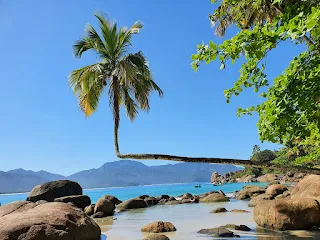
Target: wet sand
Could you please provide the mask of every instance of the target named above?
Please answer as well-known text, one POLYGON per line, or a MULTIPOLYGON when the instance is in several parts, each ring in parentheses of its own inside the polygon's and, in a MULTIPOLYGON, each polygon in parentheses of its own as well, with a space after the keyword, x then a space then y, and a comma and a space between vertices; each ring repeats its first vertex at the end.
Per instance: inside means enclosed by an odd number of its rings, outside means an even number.
POLYGON ((240 201, 232 199, 230 202, 216 203, 209 203, 169 205, 163 205, 151 207, 145 209, 133 210, 117 214, 112 218, 99 219, 97 222, 101 227, 102 233, 106 235, 108 240, 141 240, 151 234, 141 232, 141 228, 147 224, 156 221, 168 221, 173 223, 178 231, 171 233, 165 233, 171 240, 214 239, 218 239, 209 236, 196 233, 201 229, 217 227, 227 224, 244 224, 251 228, 251 232, 232 231, 236 234, 240 235, 242 239, 257 239, 261 240, 268 239, 300 239, 300 237, 318 239, 320 239, 320 235, 316 236, 312 233, 304 231, 298 231, 287 233, 269 231, 257 228, 256 224, 253 220, 252 215, 253 208, 249 208, 246 201, 240 201), (224 207, 229 211, 233 209, 241 209, 248 210, 250 213, 236 213, 230 212, 213 214, 209 212, 218 207, 224 207))

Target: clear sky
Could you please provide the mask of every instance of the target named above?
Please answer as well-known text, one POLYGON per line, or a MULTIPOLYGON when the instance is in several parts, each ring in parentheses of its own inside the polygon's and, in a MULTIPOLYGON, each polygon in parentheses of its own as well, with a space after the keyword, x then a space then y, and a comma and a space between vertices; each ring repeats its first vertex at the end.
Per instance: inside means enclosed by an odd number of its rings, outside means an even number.
MULTIPOLYGON (((133 124, 128 120, 123 112, 120 127, 120 148, 123 153, 163 153, 192 156, 239 158, 248 159, 254 144, 273 149, 279 147, 268 143, 260 144, 256 127, 257 116, 238 118, 235 113, 238 106, 245 107, 262 101, 251 89, 227 104, 222 91, 231 86, 238 76, 239 63, 220 71, 219 62, 202 66, 196 74, 190 67, 190 55, 196 51, 196 44, 213 39, 216 43, 224 40, 214 36, 207 17, 214 9, 209 0, 198 1, 146 0, 53 0, 48 1, 32 0, 27 1, 11 0, 0 0, 0 71, 1 101, 0 116, 0 170, 5 171, 16 168, 35 170, 45 170, 66 175, 82 170, 101 166, 104 162, 117 160, 113 143, 113 121, 106 94, 101 100, 100 109, 87 120, 78 108, 76 99, 68 85, 68 74, 73 70, 96 61, 95 55, 87 54, 80 61, 72 56, 72 44, 83 35, 85 23, 91 22, 97 28, 97 21, 93 14, 99 10, 117 21, 119 25, 130 25, 137 20, 141 20, 145 26, 141 33, 134 37, 134 51, 142 50, 148 58, 157 83, 164 91, 164 98, 160 99, 154 95, 151 100, 151 112, 141 113, 133 124)), ((282 45, 280 50, 271 53, 267 61, 268 74, 271 78, 282 72, 292 58, 300 49, 293 45, 282 45)), ((144 161, 148 166, 167 163, 162 161, 144 161)), ((237 30, 233 29, 226 34, 228 38, 237 30)))

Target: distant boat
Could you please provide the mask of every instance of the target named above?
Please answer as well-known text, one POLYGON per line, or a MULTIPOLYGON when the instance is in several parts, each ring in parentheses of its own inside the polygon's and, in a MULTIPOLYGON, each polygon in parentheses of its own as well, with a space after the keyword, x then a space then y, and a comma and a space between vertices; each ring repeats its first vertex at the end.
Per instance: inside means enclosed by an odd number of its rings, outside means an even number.
POLYGON ((195 188, 201 188, 201 185, 196 185, 195 188))

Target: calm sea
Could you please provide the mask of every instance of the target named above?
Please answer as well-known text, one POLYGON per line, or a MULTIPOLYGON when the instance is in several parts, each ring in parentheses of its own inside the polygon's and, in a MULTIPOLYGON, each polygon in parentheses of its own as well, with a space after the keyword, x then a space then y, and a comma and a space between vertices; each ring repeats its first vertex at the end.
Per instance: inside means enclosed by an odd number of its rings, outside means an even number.
MULTIPOLYGON (((210 183, 187 183, 185 184, 170 184, 156 185, 138 186, 114 188, 88 189, 84 190, 84 194, 88 195, 94 204, 102 195, 112 195, 118 198, 123 201, 132 198, 145 194, 152 196, 158 196, 164 194, 172 196, 177 196, 188 192, 192 194, 200 194, 211 191, 216 190, 221 190, 226 193, 230 193, 241 189, 245 185, 256 185, 265 186, 265 183, 237 183, 227 184, 220 186, 214 186, 210 183), (202 188, 196 188, 194 187, 199 184, 200 184, 202 188)), ((28 193, 21 193, 17 194, 4 194, 0 195, 0 201, 1 205, 3 205, 14 201, 23 200, 27 199, 28 193)))

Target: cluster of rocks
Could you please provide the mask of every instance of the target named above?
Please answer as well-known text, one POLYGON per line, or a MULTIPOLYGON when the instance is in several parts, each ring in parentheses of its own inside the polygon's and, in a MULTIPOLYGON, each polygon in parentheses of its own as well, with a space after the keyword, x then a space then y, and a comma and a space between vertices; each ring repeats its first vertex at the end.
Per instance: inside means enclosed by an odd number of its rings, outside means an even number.
POLYGON ((248 226, 244 225, 227 224, 216 228, 202 229, 197 233, 202 234, 210 235, 213 237, 225 238, 229 238, 240 237, 239 235, 235 234, 230 230, 245 231, 251 231, 251 230, 248 226))
POLYGON ((278 183, 269 185, 265 189, 257 186, 246 186, 240 191, 236 193, 236 198, 242 200, 250 200, 248 204, 249 207, 254 207, 253 216, 255 221, 259 226, 271 229, 280 230, 307 230, 313 227, 320 227, 320 207, 319 203, 320 199, 320 175, 309 175, 305 177, 293 187, 289 187, 278 183))
POLYGON ((47 239, 57 239, 66 240, 70 239, 79 240, 99 240, 101 233, 100 227, 89 217, 84 213, 83 209, 92 203, 88 196, 82 195, 82 188, 78 183, 70 181, 55 181, 34 187, 26 201, 20 201, 11 203, 0 207, 0 239, 11 240, 24 239, 24 240, 47 239))
POLYGON ((218 185, 225 184, 225 183, 244 182, 269 182, 278 181, 282 183, 293 183, 298 182, 308 174, 302 173, 297 173, 277 174, 267 174, 260 176, 256 177, 255 175, 245 175, 239 178, 235 178, 234 176, 235 172, 229 172, 224 175, 219 174, 218 172, 213 172, 211 178, 211 183, 218 185))

